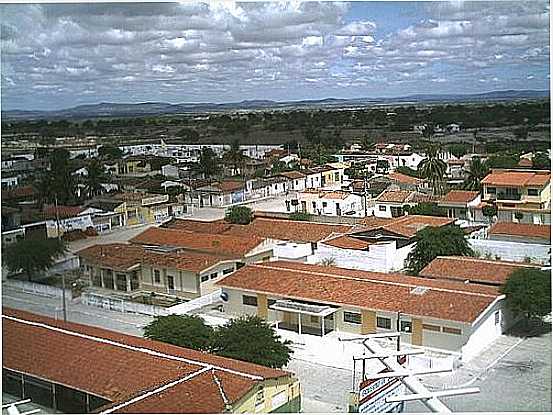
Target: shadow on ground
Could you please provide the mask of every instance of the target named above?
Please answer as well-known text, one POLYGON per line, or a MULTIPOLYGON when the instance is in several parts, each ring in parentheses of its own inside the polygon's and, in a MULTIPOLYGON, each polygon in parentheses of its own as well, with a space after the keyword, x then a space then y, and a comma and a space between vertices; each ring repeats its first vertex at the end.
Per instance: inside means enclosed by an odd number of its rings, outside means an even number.
POLYGON ((514 326, 509 330, 507 334, 512 336, 519 337, 538 337, 551 332, 552 330, 552 324, 549 322, 545 322, 541 320, 525 320, 520 321, 514 326))

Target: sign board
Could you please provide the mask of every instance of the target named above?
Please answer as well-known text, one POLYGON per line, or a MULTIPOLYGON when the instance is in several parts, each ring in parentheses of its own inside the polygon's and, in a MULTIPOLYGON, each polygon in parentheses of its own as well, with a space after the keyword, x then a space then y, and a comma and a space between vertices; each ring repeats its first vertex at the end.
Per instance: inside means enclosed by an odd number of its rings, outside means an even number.
MULTIPOLYGON (((385 398, 389 397, 401 395, 405 393, 405 387, 399 378, 387 378, 383 379, 372 379, 361 382, 359 389, 359 400, 358 413, 382 413, 401 412, 403 408, 403 402, 395 402, 387 403, 385 398)), ((387 372, 385 370, 380 373, 387 372)))

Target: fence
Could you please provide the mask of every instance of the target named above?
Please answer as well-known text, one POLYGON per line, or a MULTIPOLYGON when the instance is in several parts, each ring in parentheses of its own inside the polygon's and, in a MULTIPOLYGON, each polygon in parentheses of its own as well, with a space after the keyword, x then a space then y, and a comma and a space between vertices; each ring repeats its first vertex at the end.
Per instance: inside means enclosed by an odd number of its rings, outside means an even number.
MULTIPOLYGON (((30 293, 35 295, 51 297, 62 297, 63 290, 60 288, 48 285, 24 281, 9 280, 3 282, 3 289, 10 289, 30 293)), ((72 294, 70 289, 66 289, 66 299, 72 299, 72 294)))
POLYGON ((179 314, 181 315, 189 313, 193 311, 217 302, 219 301, 223 290, 219 289, 213 292, 189 301, 185 303, 179 304, 168 308, 167 311, 171 314, 179 314))
POLYGON ((169 315, 168 308, 128 301, 126 300, 88 292, 84 292, 81 296, 81 303, 86 305, 93 306, 115 311, 130 313, 143 314, 151 316, 169 315))

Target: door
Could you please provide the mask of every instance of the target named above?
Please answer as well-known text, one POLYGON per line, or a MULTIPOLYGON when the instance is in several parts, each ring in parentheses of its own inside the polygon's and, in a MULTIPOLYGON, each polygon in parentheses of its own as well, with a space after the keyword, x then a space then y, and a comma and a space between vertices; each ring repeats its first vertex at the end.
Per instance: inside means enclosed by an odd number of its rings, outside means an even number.
POLYGON ((167 275, 167 286, 169 290, 175 290, 174 277, 170 275, 167 275))

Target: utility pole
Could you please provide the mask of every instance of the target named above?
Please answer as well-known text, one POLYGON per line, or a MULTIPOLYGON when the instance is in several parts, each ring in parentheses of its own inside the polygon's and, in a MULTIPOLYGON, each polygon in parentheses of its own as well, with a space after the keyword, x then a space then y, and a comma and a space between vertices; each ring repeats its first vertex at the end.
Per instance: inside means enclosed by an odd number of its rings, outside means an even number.
POLYGON ((363 179, 364 181, 364 216, 367 217, 368 215, 367 196, 367 172, 365 172, 364 175, 363 179))
MULTIPOLYGON (((65 289, 65 275, 62 271, 61 275, 62 281, 62 302, 63 318, 64 322, 67 322, 66 300, 65 289)), ((55 201, 56 221, 57 237, 59 242, 61 243, 61 239, 59 219, 59 214, 57 194, 55 196, 55 201)))

